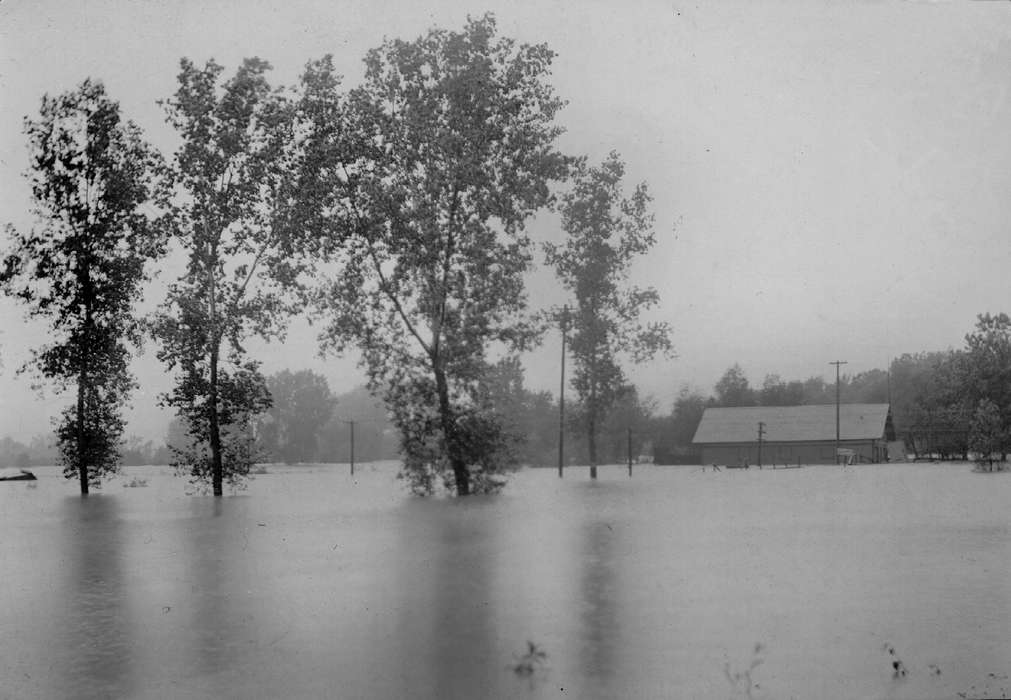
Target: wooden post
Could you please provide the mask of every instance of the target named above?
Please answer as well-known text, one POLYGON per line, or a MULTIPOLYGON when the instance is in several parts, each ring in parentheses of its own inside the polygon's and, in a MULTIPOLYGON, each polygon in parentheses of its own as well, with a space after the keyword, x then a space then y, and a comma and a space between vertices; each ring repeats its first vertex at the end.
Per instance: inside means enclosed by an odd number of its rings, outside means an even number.
POLYGON ((630 426, 627 431, 627 440, 628 462, 628 475, 631 479, 632 475, 632 467, 633 463, 632 450, 632 430, 630 426))
POLYGON ((558 477, 563 478, 564 450, 564 419, 565 401, 564 397, 565 391, 565 365, 566 343, 568 316, 568 308, 566 304, 563 308, 560 321, 562 343, 561 348, 561 371, 559 401, 559 429, 558 452, 558 477))
POLYGON ((355 453, 354 432, 355 420, 346 420, 345 423, 349 424, 350 432, 350 475, 354 477, 355 469, 355 453))

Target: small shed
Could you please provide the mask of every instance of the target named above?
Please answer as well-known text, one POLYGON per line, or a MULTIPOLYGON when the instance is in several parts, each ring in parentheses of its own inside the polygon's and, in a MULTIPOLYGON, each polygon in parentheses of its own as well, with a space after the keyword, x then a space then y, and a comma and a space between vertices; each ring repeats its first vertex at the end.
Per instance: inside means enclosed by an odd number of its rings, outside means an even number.
MULTIPOLYGON (((831 464, 836 462, 836 404, 822 405, 737 407, 706 408, 693 439, 693 445, 700 450, 703 464, 738 466, 759 464, 759 430, 761 425, 761 463, 765 465, 782 464, 831 464)), ((889 404, 840 404, 839 409, 839 448, 852 450, 855 461, 866 462, 887 461, 887 443, 895 439, 889 404)))

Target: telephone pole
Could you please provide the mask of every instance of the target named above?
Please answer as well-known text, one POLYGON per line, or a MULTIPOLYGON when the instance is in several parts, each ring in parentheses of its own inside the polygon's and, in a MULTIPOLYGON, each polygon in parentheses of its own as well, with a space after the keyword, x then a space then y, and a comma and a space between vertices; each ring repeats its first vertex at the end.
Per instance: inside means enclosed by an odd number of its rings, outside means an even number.
POLYGON ((891 371, 892 359, 889 359, 888 369, 886 373, 887 387, 887 401, 890 406, 892 402, 891 379, 891 371))
POLYGON ((846 361, 833 361, 828 364, 835 365, 836 369, 836 426, 835 449, 834 463, 838 464, 839 449, 840 443, 840 366, 848 363, 846 361))
POLYGON ((560 321, 562 345, 561 346, 561 372, 559 402, 559 430, 558 453, 558 474, 559 478, 563 478, 564 442, 564 430, 565 426, 564 421, 565 399, 565 366, 566 344, 568 321, 568 307, 566 304, 562 310, 560 321))

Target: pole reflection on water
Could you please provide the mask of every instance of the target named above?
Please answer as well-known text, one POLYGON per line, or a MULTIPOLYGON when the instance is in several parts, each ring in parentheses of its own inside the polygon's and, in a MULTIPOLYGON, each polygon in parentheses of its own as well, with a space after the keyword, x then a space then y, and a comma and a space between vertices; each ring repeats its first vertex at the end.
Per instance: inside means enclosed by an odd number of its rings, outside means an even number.
POLYGON ((235 567, 243 568, 245 558, 236 532, 242 503, 248 499, 229 499, 227 505, 222 498, 194 497, 190 502, 191 517, 180 522, 187 534, 190 593, 187 607, 191 639, 188 645, 192 655, 191 668, 203 674, 215 674, 236 660, 229 649, 242 647, 247 631, 231 609, 233 597, 244 597, 244 587, 250 583, 235 567))
POLYGON ((615 569, 617 531, 611 524, 603 520, 592 518, 581 526, 582 547, 580 554, 581 567, 580 578, 581 608, 579 617, 581 646, 580 666, 583 676, 594 686, 594 695, 598 697, 610 697, 611 684, 619 659, 620 639, 619 613, 617 606, 618 584, 615 569))

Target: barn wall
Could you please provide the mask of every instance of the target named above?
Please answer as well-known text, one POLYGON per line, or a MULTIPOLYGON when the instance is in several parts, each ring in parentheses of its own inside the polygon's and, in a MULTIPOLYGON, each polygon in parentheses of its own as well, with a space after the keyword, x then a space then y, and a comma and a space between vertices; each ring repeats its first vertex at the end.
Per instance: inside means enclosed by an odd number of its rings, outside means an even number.
MULTIPOLYGON (((835 441, 802 443, 798 442, 785 443, 763 442, 762 449, 762 465, 828 464, 834 464, 835 441)), ((702 463, 735 466, 758 465, 758 445, 753 443, 701 445, 702 463)), ((868 440, 859 441, 840 441, 840 447, 854 450, 859 456, 859 461, 868 462, 877 462, 884 461, 884 446, 880 441, 868 440)))

